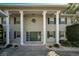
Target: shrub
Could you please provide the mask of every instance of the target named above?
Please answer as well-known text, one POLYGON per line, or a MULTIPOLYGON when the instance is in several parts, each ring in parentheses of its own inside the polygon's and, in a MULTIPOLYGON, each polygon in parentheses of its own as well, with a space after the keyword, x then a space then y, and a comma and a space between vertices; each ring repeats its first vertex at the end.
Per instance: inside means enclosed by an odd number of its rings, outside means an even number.
POLYGON ((9 44, 5 47, 8 48, 9 48, 13 46, 12 44, 9 44))
POLYGON ((67 26, 66 29, 66 35, 67 41, 69 41, 72 47, 79 47, 79 24, 73 24, 75 25, 67 26))
POLYGON ((50 45, 47 47, 51 48, 54 46, 50 45))
POLYGON ((67 40, 60 40, 60 43, 62 46, 69 47, 71 46, 71 42, 70 42, 67 40))
POLYGON ((18 48, 18 45, 14 45, 15 48, 18 48))
POLYGON ((69 40, 67 41, 74 42, 78 42, 79 40, 79 24, 74 24, 76 25, 67 26, 66 29, 66 38, 69 40))
POLYGON ((0 23, 0 45, 4 45, 3 33, 3 27, 0 23))
POLYGON ((55 47, 59 48, 60 47, 59 44, 54 44, 54 48, 55 47))

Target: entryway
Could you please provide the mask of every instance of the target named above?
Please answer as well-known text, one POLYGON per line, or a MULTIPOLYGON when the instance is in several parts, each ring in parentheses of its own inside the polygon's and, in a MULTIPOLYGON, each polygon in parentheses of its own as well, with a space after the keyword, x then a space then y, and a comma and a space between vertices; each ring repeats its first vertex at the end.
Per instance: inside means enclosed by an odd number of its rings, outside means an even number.
POLYGON ((34 45, 42 44, 41 37, 41 32, 26 32, 26 43, 24 44, 28 45, 31 44, 29 45, 36 44, 34 45))

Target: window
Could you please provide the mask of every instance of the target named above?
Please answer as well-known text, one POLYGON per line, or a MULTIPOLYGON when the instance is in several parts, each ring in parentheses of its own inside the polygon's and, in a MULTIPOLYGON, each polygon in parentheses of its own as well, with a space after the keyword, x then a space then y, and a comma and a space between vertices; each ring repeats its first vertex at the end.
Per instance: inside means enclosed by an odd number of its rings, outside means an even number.
POLYGON ((26 32, 26 41, 41 41, 41 32, 26 32))
POLYGON ((59 18, 59 24, 67 24, 67 18, 59 18))
POLYGON ((48 24, 56 24, 56 18, 48 18, 48 24))
POLYGON ((66 33, 64 31, 60 31, 59 34, 60 38, 63 37, 64 37, 64 33, 66 33))
POLYGON ((32 21, 34 24, 36 21, 36 19, 33 18, 32 21))
POLYGON ((15 30, 14 35, 14 39, 21 37, 20 36, 20 32, 16 32, 15 30))
POLYGON ((14 17, 14 24, 20 24, 20 19, 19 21, 18 17, 14 17))
POLYGON ((17 37, 20 37, 20 32, 17 32, 17 37))
POLYGON ((48 39, 50 37, 54 37, 55 39, 55 31, 48 31, 47 34, 48 39))

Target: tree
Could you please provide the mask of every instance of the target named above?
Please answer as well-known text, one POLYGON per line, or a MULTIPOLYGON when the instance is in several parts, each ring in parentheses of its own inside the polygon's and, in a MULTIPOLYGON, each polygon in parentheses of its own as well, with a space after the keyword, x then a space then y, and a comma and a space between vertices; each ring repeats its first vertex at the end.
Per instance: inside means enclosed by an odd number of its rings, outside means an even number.
MULTIPOLYGON (((67 8, 64 13, 67 14, 76 14, 76 10, 77 12, 79 9, 79 3, 69 3, 67 6, 67 8)), ((71 19, 72 24, 79 24, 79 16, 75 15, 73 15, 72 20, 71 19)))
POLYGON ((69 41, 72 46, 76 46, 79 47, 79 17, 77 13, 76 15, 76 11, 78 11, 79 9, 79 4, 77 3, 69 3, 67 7, 67 8, 64 13, 67 14, 73 14, 73 16, 71 18, 72 25, 66 27, 66 37, 68 41, 69 41))
POLYGON ((79 11, 79 3, 69 3, 67 6, 67 8, 64 13, 69 14, 75 14, 78 9, 79 11))

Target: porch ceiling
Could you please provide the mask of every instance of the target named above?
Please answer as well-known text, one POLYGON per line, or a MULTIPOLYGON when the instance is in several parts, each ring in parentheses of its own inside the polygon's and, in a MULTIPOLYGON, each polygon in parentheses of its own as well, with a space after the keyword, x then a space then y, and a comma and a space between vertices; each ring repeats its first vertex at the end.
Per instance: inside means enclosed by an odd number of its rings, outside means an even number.
MULTIPOLYGON (((24 11, 24 15, 42 15, 43 11, 24 11)), ((20 14, 19 11, 10 11, 10 15, 16 14, 19 15, 20 14)), ((56 11, 49 11, 48 10, 47 15, 55 15, 56 11)))

